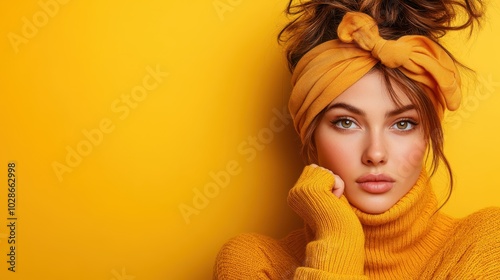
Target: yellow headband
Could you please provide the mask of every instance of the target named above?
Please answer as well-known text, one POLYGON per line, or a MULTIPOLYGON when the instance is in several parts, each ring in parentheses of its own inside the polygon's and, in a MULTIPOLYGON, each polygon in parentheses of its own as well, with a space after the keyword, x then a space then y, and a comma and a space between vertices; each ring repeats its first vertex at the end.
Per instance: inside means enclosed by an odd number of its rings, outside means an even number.
POLYGON ((306 131, 315 116, 327 106, 338 96, 367 73, 379 61, 387 67, 400 69, 402 73, 412 80, 419 82, 426 86, 426 92, 432 101, 439 116, 442 117, 445 108, 455 110, 459 107, 461 98, 460 87, 460 77, 454 61, 439 44, 424 36, 414 35, 401 36, 398 40, 386 40, 380 37, 377 25, 374 19, 367 14, 356 12, 348 12, 338 27, 338 39, 325 42, 312 49, 301 58, 293 71, 292 80, 293 88, 289 102, 289 109, 294 121, 295 128, 304 143, 306 131))

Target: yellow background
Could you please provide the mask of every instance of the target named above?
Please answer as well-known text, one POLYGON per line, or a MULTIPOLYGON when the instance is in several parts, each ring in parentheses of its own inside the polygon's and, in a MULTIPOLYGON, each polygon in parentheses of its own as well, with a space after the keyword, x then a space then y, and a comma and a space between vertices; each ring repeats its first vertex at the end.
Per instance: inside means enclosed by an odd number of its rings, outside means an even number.
MULTIPOLYGON (((285 21, 282 13, 287 1, 251 1, 235 0, 205 1, 115 1, 42 0, 38 1, 3 1, 0 5, 0 152, 0 257, 0 279, 102 279, 106 280, 137 279, 210 279, 214 258, 221 245, 229 238, 241 232, 257 232, 280 238, 301 223, 286 206, 286 194, 300 173, 302 164, 298 154, 298 140, 288 119, 281 119, 290 89, 288 72, 276 36, 285 21), (7 163, 15 160, 17 180, 16 273, 7 272, 7 163), (78 148, 84 155, 79 160, 66 157, 78 148), (53 165, 68 167, 58 174, 53 165), (184 217, 179 207, 192 211, 184 217), (151 71, 160 72, 154 81, 151 71)), ((447 117, 446 150, 456 175, 456 188, 445 210, 455 216, 462 216, 487 206, 500 206, 499 170, 500 144, 500 57, 498 47, 500 20, 498 7, 490 7, 489 21, 471 43, 464 44, 466 37, 459 34, 450 35, 449 45, 462 61, 477 71, 479 83, 469 85, 462 110, 447 117)))

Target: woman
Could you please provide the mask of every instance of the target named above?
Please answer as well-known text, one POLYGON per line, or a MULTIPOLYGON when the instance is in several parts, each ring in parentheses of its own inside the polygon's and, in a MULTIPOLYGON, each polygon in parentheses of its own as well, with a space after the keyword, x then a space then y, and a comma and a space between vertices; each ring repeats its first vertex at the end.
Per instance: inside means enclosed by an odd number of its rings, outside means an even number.
POLYGON ((448 30, 468 28, 482 16, 481 2, 465 0, 457 1, 309 1, 293 6, 291 0, 287 12, 297 16, 280 34, 286 43, 293 88, 288 106, 303 144, 303 150, 309 162, 288 197, 289 206, 305 221, 305 227, 280 240, 254 234, 242 234, 226 243, 219 253, 214 270, 215 279, 500 279, 500 208, 488 208, 461 219, 454 219, 440 212, 437 201, 429 182, 441 161, 450 174, 450 188, 453 182, 450 167, 443 153, 443 136, 441 124, 445 109, 456 110, 460 103, 460 77, 455 59, 436 40, 448 30), (465 24, 451 26, 456 11, 460 9, 467 14, 465 24), (430 171, 426 170, 426 159, 431 159, 430 171))

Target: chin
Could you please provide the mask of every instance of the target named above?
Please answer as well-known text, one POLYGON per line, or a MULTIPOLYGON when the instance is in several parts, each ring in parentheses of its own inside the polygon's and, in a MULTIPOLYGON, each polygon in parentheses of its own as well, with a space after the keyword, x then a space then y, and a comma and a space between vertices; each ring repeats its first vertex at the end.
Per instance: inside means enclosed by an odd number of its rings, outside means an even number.
POLYGON ((375 215, 381 214, 389 210, 391 208, 379 208, 367 207, 369 208, 358 207, 359 210, 365 213, 375 215))
POLYGON ((381 214, 387 211, 395 205, 395 203, 391 203, 386 201, 383 202, 379 201, 372 201, 370 202, 355 203, 350 203, 359 210, 365 213, 374 215, 381 214))

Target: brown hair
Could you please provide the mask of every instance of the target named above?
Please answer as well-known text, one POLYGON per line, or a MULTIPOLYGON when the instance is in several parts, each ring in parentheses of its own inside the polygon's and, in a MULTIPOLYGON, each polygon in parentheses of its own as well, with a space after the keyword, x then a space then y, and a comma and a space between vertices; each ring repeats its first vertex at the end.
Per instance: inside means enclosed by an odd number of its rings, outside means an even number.
MULTIPOLYGON (((337 27, 346 13, 352 11, 366 13, 375 19, 379 27, 380 35, 386 39, 396 39, 405 35, 421 35, 426 36, 437 42, 448 31, 470 28, 470 35, 475 24, 480 24, 480 20, 484 13, 484 5, 482 0, 411 0, 407 1, 391 0, 344 0, 330 1, 322 0, 300 1, 296 5, 290 0, 286 9, 286 14, 295 18, 279 32, 278 40, 284 44, 289 67, 292 72, 302 56, 317 45, 329 40, 337 39, 337 27), (457 17, 463 21, 454 25, 457 17)), ((392 100, 398 105, 401 105, 394 90, 393 83, 404 92, 415 106, 421 120, 425 138, 428 142, 428 155, 432 156, 430 177, 437 171, 440 161, 444 164, 450 179, 450 190, 445 202, 449 199, 453 185, 453 178, 451 168, 443 150, 443 131, 440 119, 430 99, 424 91, 424 86, 419 83, 408 78, 398 69, 391 69, 379 63, 374 67, 382 72, 392 100)), ((307 163, 317 163, 317 153, 314 141, 314 132, 325 111, 324 110, 316 116, 307 129, 302 149, 302 153, 307 163)), ((461 64, 443 47, 459 66, 469 69, 461 64)))
POLYGON ((380 34, 384 39, 396 39, 405 35, 424 35, 436 41, 450 30, 462 30, 470 27, 471 34, 475 23, 479 25, 484 12, 483 0, 408 0, 404 1, 396 0, 320 0, 300 1, 296 5, 290 0, 285 12, 289 16, 294 17, 281 31, 278 36, 278 40, 286 45, 286 53, 290 70, 294 68, 299 59, 312 48, 328 40, 337 39, 337 28, 346 13, 352 11, 365 13, 376 19, 380 34), (453 24, 457 18, 462 19, 461 23, 453 24))

